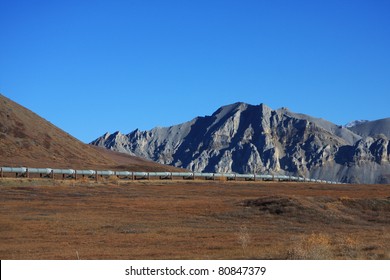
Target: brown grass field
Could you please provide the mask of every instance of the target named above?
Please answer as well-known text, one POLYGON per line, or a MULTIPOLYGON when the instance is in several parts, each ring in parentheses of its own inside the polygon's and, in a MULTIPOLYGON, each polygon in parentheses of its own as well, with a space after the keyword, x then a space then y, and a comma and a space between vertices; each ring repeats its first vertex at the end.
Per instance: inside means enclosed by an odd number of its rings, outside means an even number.
POLYGON ((96 183, 88 180, 66 181, 43 179, 0 179, 0 259, 7 259, 303 259, 390 259, 390 185, 323 185, 311 183, 193 181, 143 181, 129 182, 110 179, 96 183))

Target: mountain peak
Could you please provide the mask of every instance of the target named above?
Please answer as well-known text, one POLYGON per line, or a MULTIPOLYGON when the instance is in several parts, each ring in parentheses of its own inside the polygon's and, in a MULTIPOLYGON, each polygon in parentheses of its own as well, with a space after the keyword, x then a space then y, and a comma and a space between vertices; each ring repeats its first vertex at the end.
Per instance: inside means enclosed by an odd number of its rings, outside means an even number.
POLYGON ((345 128, 351 128, 364 123, 369 122, 368 120, 357 120, 350 122, 344 125, 345 128))
POLYGON ((213 115, 217 115, 222 113, 223 114, 227 114, 238 110, 242 110, 244 108, 248 106, 248 104, 241 102, 237 102, 232 104, 226 105, 221 107, 213 113, 213 115))
POLYGON ((263 103, 259 104, 261 105, 257 105, 260 107, 261 112, 265 113, 266 111, 267 113, 272 111, 272 108, 267 105, 263 103))

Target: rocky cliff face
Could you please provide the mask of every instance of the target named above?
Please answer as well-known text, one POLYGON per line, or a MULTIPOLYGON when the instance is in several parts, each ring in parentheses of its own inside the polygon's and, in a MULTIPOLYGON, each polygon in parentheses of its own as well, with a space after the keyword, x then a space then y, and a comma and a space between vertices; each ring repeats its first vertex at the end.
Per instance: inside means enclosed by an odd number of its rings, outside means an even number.
MULTIPOLYGON (((313 178, 358 183, 383 183, 390 182, 390 153, 389 140, 385 134, 381 134, 374 137, 365 135, 363 137, 345 127, 339 126, 325 120, 291 112, 285 108, 274 110, 263 104, 255 106, 243 103, 237 103, 219 108, 212 116, 198 117, 189 122, 166 128, 155 128, 149 131, 142 131, 136 130, 126 135, 117 132, 113 134, 107 133, 90 144, 105 147, 109 149, 144 157, 158 162, 201 172, 222 172, 286 174, 301 175, 313 178)), ((367 127, 363 131, 370 131, 367 127)))

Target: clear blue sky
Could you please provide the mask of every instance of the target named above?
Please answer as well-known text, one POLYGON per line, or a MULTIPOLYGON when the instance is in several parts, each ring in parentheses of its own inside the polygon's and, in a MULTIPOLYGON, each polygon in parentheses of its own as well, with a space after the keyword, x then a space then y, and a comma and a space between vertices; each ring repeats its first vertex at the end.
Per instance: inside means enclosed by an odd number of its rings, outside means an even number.
POLYGON ((356 119, 376 119, 390 117, 390 1, 386 0, 315 0, 299 1, 257 0, 239 1, 187 0, 65 1, 2 0, 0 6, 0 93, 27 107, 84 142, 89 142, 107 132, 121 131, 127 133, 137 128, 144 130, 159 126, 169 126, 190 120, 199 115, 210 115, 220 106, 239 101, 255 104, 265 103, 272 108, 287 107, 293 111, 327 119, 340 125, 356 119))

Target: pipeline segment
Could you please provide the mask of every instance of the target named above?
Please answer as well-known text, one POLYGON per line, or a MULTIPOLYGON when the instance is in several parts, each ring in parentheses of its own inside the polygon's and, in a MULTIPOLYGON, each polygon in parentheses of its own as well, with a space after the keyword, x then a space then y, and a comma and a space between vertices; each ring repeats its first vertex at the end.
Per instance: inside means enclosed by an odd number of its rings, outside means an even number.
POLYGON ((97 178, 98 176, 105 177, 115 176, 125 178, 130 178, 134 180, 155 178, 164 179, 172 179, 175 177, 180 177, 184 179, 195 179, 197 178, 207 180, 218 180, 222 179, 231 180, 236 180, 240 179, 250 181, 262 180, 263 181, 286 181, 307 182, 333 184, 339 184, 341 182, 329 181, 284 175, 256 174, 219 173, 184 172, 142 172, 120 171, 102 170, 98 171, 94 170, 85 170, 63 169, 39 168, 15 167, 0 167, 1 175, 3 178, 3 173, 14 173, 18 176, 29 176, 29 174, 52 175, 53 179, 56 174, 71 177, 77 179, 78 175, 97 178))

